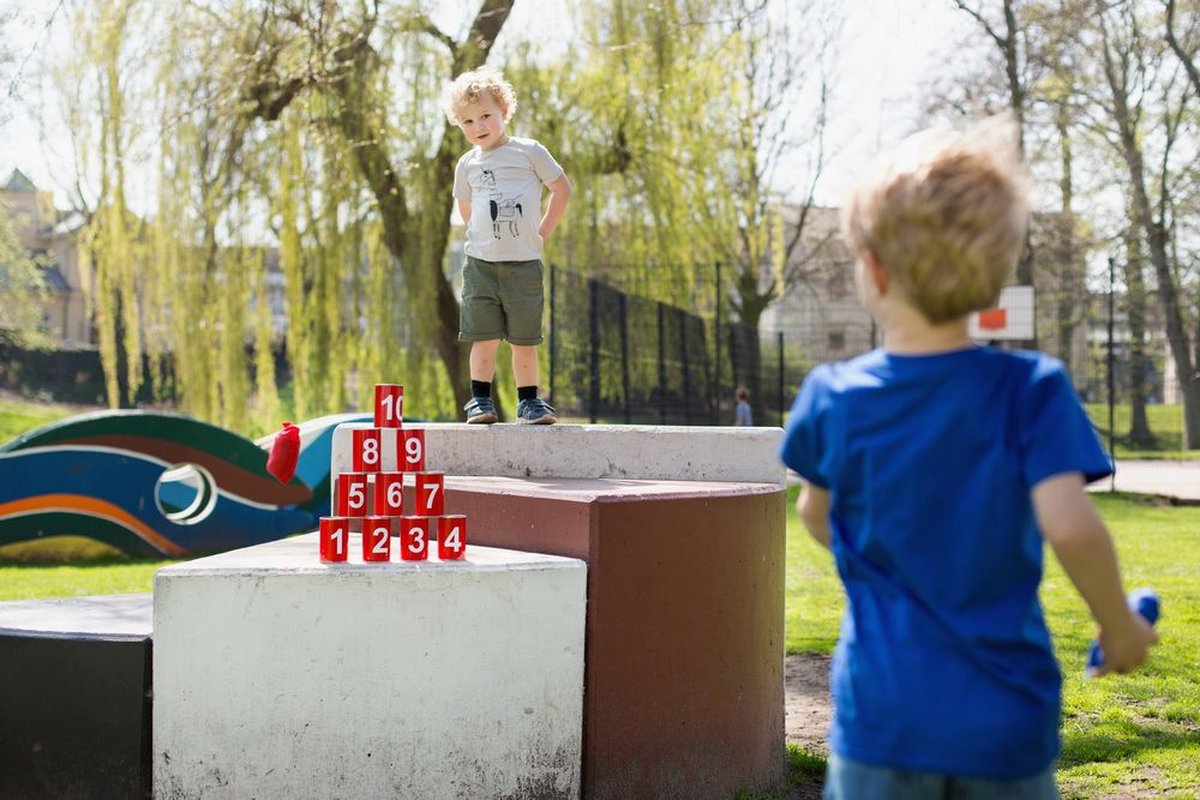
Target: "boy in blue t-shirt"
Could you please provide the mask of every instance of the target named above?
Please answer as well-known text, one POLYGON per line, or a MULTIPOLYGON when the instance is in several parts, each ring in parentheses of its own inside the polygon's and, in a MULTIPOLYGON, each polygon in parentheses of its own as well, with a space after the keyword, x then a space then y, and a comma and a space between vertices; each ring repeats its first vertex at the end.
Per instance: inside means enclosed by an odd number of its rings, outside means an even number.
POLYGON ((1129 671, 1143 662, 1156 634, 1126 603, 1112 541, 1085 492, 1085 485, 1112 470, 1060 362, 1036 352, 1006 352, 974 345, 968 337, 967 315, 993 306, 1023 247, 1029 211, 1026 176, 1005 125, 991 122, 962 133, 929 130, 900 145, 854 192, 843 212, 843 232, 854 255, 858 296, 884 331, 884 348, 848 361, 814 368, 798 393, 783 441, 780 458, 806 482, 797 507, 809 532, 833 553, 848 600, 832 668, 834 707, 826 798, 1054 798, 1062 680, 1037 595, 1046 540, 1097 620, 1106 661, 1097 674, 1129 671))

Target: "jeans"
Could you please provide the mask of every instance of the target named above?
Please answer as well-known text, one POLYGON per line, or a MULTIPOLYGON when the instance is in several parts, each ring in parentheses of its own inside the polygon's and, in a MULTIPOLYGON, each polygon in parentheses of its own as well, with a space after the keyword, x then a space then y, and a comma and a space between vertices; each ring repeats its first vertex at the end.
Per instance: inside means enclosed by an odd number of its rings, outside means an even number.
POLYGON ((960 777, 929 773, 896 770, 852 761, 829 754, 823 800, 1056 800, 1059 796, 1055 783, 1053 766, 1036 776, 1010 781, 960 777))

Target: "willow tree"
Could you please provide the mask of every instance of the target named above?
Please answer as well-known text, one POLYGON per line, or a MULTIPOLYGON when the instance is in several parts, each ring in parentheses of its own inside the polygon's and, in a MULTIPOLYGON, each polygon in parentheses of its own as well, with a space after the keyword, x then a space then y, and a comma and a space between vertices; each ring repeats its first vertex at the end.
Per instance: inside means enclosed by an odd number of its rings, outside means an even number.
MULTIPOLYGON (((386 249, 397 275, 390 288, 404 292, 403 303, 415 339, 432 344, 458 404, 470 397, 465 348, 457 341, 459 303, 443 268, 450 231, 452 173, 462 144, 431 100, 429 87, 484 63, 512 7, 512 0, 484 0, 462 41, 444 33, 420 7, 390 7, 376 1, 345 9, 330 0, 315 3, 274 2, 251 21, 238 45, 245 65, 239 88, 241 119, 274 126, 294 105, 305 104, 307 120, 334 141, 344 164, 369 196, 378 225, 378 240, 386 249), (408 129, 398 129, 392 116, 395 105, 421 109, 427 122, 408 129), (391 76, 394 70, 411 81, 412 94, 397 93, 391 76), (390 54, 415 55, 410 61, 394 62, 390 54)), ((344 178, 347 172, 333 172, 329 177, 344 178)))
POLYGON ((89 296, 97 324, 112 405, 128 403, 137 389, 143 355, 148 353, 152 392, 176 397, 183 410, 241 429, 269 427, 279 407, 271 348, 281 346, 268 301, 268 261, 276 257, 286 283, 283 342, 292 369, 297 417, 363 406, 361 394, 375 381, 403 379, 431 413, 469 395, 463 350, 456 340, 458 305, 442 267, 449 233, 450 185, 459 142, 432 99, 451 75, 484 62, 512 2, 485 2, 463 42, 440 33, 424 13, 408 5, 238 2, 217 6, 178 2, 165 6, 125 0, 79 4, 75 28, 80 47, 63 82, 74 103, 72 132, 80 146, 81 174, 99 176, 99 188, 81 203, 88 214, 89 296), (138 196, 137 215, 130 208, 126 167, 154 143, 156 197, 138 196), (436 370, 420 356, 431 342, 442 366, 436 370), (157 129, 147 134, 141 123, 157 116, 157 129), (132 100, 142 114, 125 113, 132 100))
POLYGON ((80 6, 71 22, 84 58, 89 58, 91 84, 99 128, 94 134, 96 142, 95 168, 99 176, 98 193, 82 238, 81 274, 90 312, 95 320, 101 361, 105 372, 107 401, 111 406, 130 405, 142 384, 143 350, 141 310, 142 276, 147 275, 144 225, 130 210, 127 199, 127 171, 131 143, 138 133, 138 114, 128 114, 128 83, 139 66, 130 53, 131 31, 139 27, 145 7, 136 0, 121 0, 117 2, 80 6))
MULTIPOLYGON (((647 4, 615 0, 582 3, 578 39, 581 45, 562 60, 560 69, 541 70, 543 95, 554 102, 527 102, 523 121, 564 162, 575 186, 571 207, 556 237, 568 262, 589 275, 601 277, 638 295, 680 304, 692 300, 698 283, 711 273, 697 273, 696 265, 713 263, 707 239, 696 238, 695 209, 706 199, 695 195, 703 113, 709 102, 721 102, 713 93, 720 85, 706 84, 700 92, 689 77, 713 44, 696 24, 706 4, 687 1, 647 4)), ((522 92, 538 84, 534 69, 526 68, 522 74, 522 92)))

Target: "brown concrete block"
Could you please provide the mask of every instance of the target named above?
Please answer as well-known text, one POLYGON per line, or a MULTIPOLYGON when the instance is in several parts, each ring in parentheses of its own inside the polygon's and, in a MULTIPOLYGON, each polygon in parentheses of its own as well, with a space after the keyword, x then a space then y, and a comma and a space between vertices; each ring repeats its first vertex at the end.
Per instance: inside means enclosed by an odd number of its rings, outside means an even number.
POLYGON ((767 790, 777 787, 784 768, 783 680, 785 489, 775 484, 678 481, 447 477, 447 509, 468 515, 470 543, 576 557, 588 562, 583 779, 583 797, 592 800, 640 798, 729 798, 739 789, 767 790))

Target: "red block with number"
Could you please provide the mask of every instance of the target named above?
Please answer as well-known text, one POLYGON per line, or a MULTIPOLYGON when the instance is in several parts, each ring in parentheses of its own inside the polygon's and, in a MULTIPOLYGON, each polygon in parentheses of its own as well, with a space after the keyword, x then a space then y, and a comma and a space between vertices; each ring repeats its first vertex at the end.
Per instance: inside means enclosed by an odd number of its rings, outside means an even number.
POLYGON ((429 518, 421 516, 401 516, 400 554, 403 561, 413 561, 428 560, 429 518))
POLYGON ((376 475, 375 482, 373 506, 373 513, 378 516, 399 516, 403 514, 403 472, 381 472, 376 475))
POLYGON ((341 472, 338 477, 337 493, 334 511, 337 516, 346 517, 365 517, 368 512, 367 498, 368 482, 368 474, 364 472, 341 472))
POLYGON ((398 469, 403 472, 420 472, 425 471, 425 431, 421 429, 405 429, 397 434, 397 461, 398 469))
POLYGON ((391 550, 391 535, 392 531, 391 518, 384 516, 369 516, 364 519, 362 536, 363 558, 364 562, 385 562, 390 560, 391 550))
POLYGON ((374 424, 378 428, 397 428, 402 427, 402 413, 404 386, 396 384, 375 384, 374 424))
POLYGON ((412 513, 422 516, 441 516, 444 511, 444 473, 437 471, 430 471, 416 473, 415 507, 412 513))
POLYGON ((382 468, 382 444, 381 429, 376 428, 353 429, 352 454, 352 467, 355 472, 379 472, 382 468))
POLYGON ((320 561, 328 563, 347 561, 348 555, 350 528, 350 520, 346 517, 321 517, 319 521, 320 561))
POLYGON ((467 539, 466 515, 444 515, 438 521, 438 558, 442 560, 457 560, 462 558, 466 551, 467 539))

